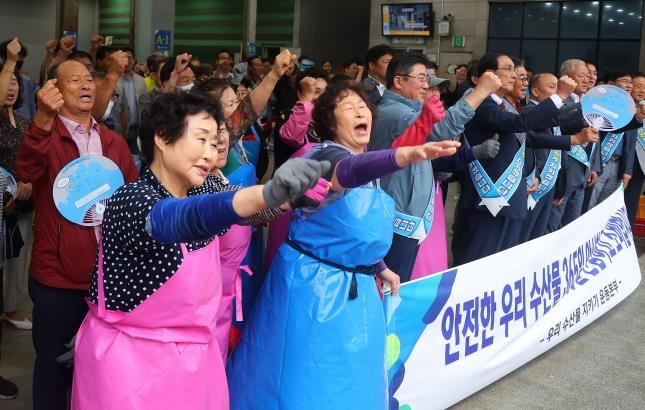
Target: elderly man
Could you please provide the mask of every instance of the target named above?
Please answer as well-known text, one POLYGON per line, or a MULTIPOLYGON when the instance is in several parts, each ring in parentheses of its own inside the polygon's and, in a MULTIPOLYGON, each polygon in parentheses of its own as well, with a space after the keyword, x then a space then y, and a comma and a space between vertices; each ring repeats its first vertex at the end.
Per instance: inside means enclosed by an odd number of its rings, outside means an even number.
POLYGON ((116 89, 123 94, 124 100, 127 110, 119 113, 119 122, 118 127, 121 131, 120 133, 126 140, 132 154, 138 158, 139 154, 139 149, 137 140, 139 132, 139 118, 138 101, 141 96, 147 93, 145 82, 143 78, 133 71, 135 60, 134 53, 134 49, 130 47, 123 47, 122 51, 127 55, 128 61, 123 73, 117 82, 116 89))
MULTIPOLYGON (((561 166, 563 156, 573 145, 596 139, 597 135, 597 130, 587 127, 577 134, 572 136, 562 136, 559 127, 550 127, 540 130, 527 132, 527 147, 525 159, 525 170, 529 173, 535 172, 532 186, 529 190, 529 207, 526 218, 522 221, 521 242, 525 242, 543 235, 547 233, 547 225, 556 193, 556 185, 558 170, 561 166), (543 140, 546 135, 546 145, 529 149, 528 145, 539 139, 543 140), (551 141, 555 145, 548 145, 551 141)), ((530 100, 525 109, 529 110, 543 102, 557 92, 558 78, 548 73, 541 73, 532 77, 530 89, 530 100)), ((518 89, 523 87, 523 83, 515 82, 515 97, 522 100, 526 97, 518 89)), ((516 65, 516 70, 520 79, 526 76, 526 70, 516 65)), ((557 188, 558 196, 564 195, 564 188, 561 183, 557 188)))
MULTIPOLYGON (((636 154, 635 147, 637 133, 635 129, 624 132, 602 132, 601 141, 596 148, 600 153, 602 164, 602 171, 595 184, 591 189, 588 207, 590 209, 610 196, 621 184, 626 188, 631 179, 633 172, 634 158, 636 154)), ((623 69, 619 69, 605 72, 604 83, 616 86, 631 94, 633 81, 631 73, 623 69)))
MULTIPOLYGON (((636 137, 635 150, 632 166, 633 171, 632 176, 625 190, 625 202, 629 220, 632 226, 634 222, 640 197, 643 191, 643 183, 645 179, 645 129, 641 127, 633 131, 636 137)), ((637 72, 632 76, 633 86, 631 90, 631 95, 636 104, 641 107, 640 103, 645 99, 645 74, 641 72, 637 72)))
POLYGON ((122 171, 126 183, 136 180, 138 175, 127 145, 123 138, 105 128, 101 128, 91 114, 96 94, 95 84, 91 74, 83 64, 70 59, 51 69, 54 79, 48 81, 37 94, 38 109, 17 153, 16 164, 20 179, 33 184, 33 199, 35 211, 33 252, 29 272, 29 293, 33 302, 33 341, 36 353, 33 381, 33 399, 34 409, 66 409, 66 387, 70 386, 71 371, 56 362, 56 357, 67 351, 65 345, 76 333, 87 311, 85 300, 90 282, 90 275, 97 253, 97 230, 93 227, 77 225, 65 219, 57 210, 53 201, 52 190, 55 178, 64 166, 81 155, 96 154, 110 158, 122 171))
POLYGON ((517 76, 513 62, 509 56, 491 53, 483 56, 478 65, 479 78, 486 72, 493 72, 502 80, 502 87, 477 108, 474 118, 466 124, 464 136, 469 144, 476 145, 498 134, 500 145, 499 155, 492 159, 474 163, 469 168, 470 177, 464 179, 455 219, 453 242, 453 256, 456 265, 469 262, 517 245, 520 240, 520 229, 527 212, 527 196, 523 174, 526 131, 550 127, 558 114, 558 109, 577 85, 574 81, 565 76, 558 81, 556 93, 532 109, 519 113, 505 98, 513 93, 517 76))
MULTIPOLYGON (((499 81, 493 74, 487 74, 481 78, 476 89, 447 111, 443 120, 443 107, 437 97, 433 97, 423 106, 429 90, 427 69, 431 64, 424 55, 417 53, 402 53, 395 56, 389 63, 386 75, 388 87, 378 105, 376 117, 369 146, 371 150, 385 149, 398 146, 419 144, 427 140, 442 140, 455 138, 463 131, 464 125, 473 117, 475 108, 500 86, 499 81), (432 114, 434 126, 430 125, 431 132, 419 133, 419 140, 408 139, 408 133, 402 133, 420 117, 422 108, 432 107, 432 99, 435 100, 437 112, 432 114)), ((420 243, 425 240, 432 224, 433 190, 434 185, 433 168, 428 160, 385 177, 381 178, 381 187, 395 199, 397 214, 393 242, 385 261, 389 268, 399 274, 402 283, 410 279, 419 248, 420 243), (404 225, 413 229, 400 229, 404 225)), ((465 156, 473 159, 473 152, 465 156)))

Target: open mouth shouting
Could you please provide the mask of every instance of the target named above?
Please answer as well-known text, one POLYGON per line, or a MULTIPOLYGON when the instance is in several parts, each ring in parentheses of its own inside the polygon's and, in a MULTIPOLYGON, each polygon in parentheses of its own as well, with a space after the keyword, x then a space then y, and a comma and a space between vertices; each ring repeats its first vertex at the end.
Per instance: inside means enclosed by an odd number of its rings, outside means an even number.
POLYGON ((367 122, 362 122, 356 126, 355 129, 357 135, 362 135, 360 136, 368 135, 369 133, 369 126, 367 122))
POLYGON ((92 103, 93 101, 93 95, 90 93, 84 93, 79 96, 80 101, 83 102, 88 103, 92 103))

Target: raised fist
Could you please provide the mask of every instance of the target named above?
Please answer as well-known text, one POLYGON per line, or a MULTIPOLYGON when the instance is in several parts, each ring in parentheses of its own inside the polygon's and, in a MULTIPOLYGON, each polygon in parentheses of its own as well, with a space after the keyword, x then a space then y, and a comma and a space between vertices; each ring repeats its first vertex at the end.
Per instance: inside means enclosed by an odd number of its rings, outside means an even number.
POLYGON ((128 64, 129 61, 128 54, 120 50, 114 52, 108 56, 108 72, 112 72, 120 74, 123 74, 125 68, 128 64))
POLYGON ((312 102, 315 94, 315 82, 316 80, 312 77, 307 76, 303 78, 299 81, 301 92, 302 98, 312 102))
POLYGON ((564 75, 558 79, 557 90, 557 94, 564 100, 575 90, 577 85, 576 81, 569 77, 564 75))
POLYGON ((192 55, 187 53, 182 53, 184 54, 177 55, 176 57, 174 69, 175 72, 180 73, 184 71, 185 70, 192 59, 192 55))
POLYGON ((7 61, 11 61, 16 62, 18 61, 20 52, 22 48, 22 47, 18 39, 19 38, 13 38, 13 39, 7 46, 7 61))
POLYGON ((38 110, 49 116, 55 116, 60 110, 64 103, 63 97, 58 88, 56 87, 57 79, 50 79, 45 84, 37 93, 38 110))
POLYGON ((53 54, 57 43, 56 39, 49 39, 45 44, 45 48, 47 55, 51 55, 53 54))
POLYGON ((99 35, 100 34, 96 34, 90 38, 90 44, 92 49, 95 49, 99 47, 103 44, 104 40, 103 36, 99 35))
POLYGON ((479 78, 477 84, 476 89, 482 90, 484 92, 489 95, 494 93, 498 91, 498 90, 502 85, 501 79, 497 75, 489 71, 482 74, 479 78))
POLYGON ((276 56, 273 66, 272 70, 280 77, 286 73, 290 66, 292 62, 293 62, 297 59, 297 55, 291 54, 289 50, 285 48, 281 53, 276 56))

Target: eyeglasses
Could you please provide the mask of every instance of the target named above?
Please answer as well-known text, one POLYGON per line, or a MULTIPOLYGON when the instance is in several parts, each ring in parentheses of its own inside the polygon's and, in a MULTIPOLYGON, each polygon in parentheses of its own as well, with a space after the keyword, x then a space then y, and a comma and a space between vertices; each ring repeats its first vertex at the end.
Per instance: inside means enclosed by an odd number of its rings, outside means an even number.
POLYGON ((428 79, 428 75, 421 74, 417 76, 414 76, 406 74, 396 74, 396 76, 404 77, 409 78, 413 78, 417 80, 419 82, 423 84, 423 83, 427 83, 428 79))
POLYGON ((514 71, 515 69, 516 68, 512 65, 504 67, 498 67, 497 69, 503 70, 514 71))

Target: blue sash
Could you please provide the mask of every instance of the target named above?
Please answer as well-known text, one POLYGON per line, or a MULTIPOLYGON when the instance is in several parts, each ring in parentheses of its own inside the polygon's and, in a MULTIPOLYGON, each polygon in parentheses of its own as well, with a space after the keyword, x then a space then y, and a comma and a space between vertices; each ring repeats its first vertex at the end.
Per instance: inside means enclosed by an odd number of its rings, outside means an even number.
POLYGON ((608 133, 601 143, 601 151, 602 161, 603 165, 606 165, 617 148, 623 137, 625 133, 620 133, 616 134, 612 133, 608 133))
MULTIPOLYGON (((515 133, 516 138, 521 145, 510 164, 496 182, 493 182, 478 160, 473 161, 468 164, 468 168, 473 184, 481 199, 480 206, 485 206, 495 217, 504 206, 509 206, 508 200, 510 199, 522 182, 522 173, 524 165, 525 151, 525 133, 515 133)), ((507 101, 503 101, 502 106, 505 111, 518 115, 518 111, 507 101)), ((464 134, 464 140, 467 147, 470 146, 464 134)))
MULTIPOLYGON (((590 155, 588 155, 582 146, 578 145, 573 145, 571 150, 566 152, 569 156, 578 161, 584 165, 590 168, 590 155)), ((595 143, 593 143, 591 153, 593 154, 595 147, 595 143)))
POLYGON ((428 204, 425 210, 422 218, 395 211, 394 228, 394 233, 403 236, 414 239, 418 239, 419 243, 423 242, 429 233, 432 225, 434 213, 434 204, 436 187, 433 184, 428 204))
MULTIPOLYGON (((516 153, 512 161, 501 176, 494 183, 484 169, 479 160, 474 160, 468 164, 469 173, 474 186, 478 194, 482 200, 479 205, 485 206, 493 216, 496 216, 504 206, 509 206, 508 200, 510 199, 522 182, 522 172, 524 164, 525 148, 525 143, 524 142, 516 153)), ((470 146, 466 138, 463 138, 467 148, 470 146)))
POLYGON ((535 179, 536 175, 536 169, 534 166, 534 168, 529 175, 525 178, 527 187, 527 189, 530 189, 535 179))
POLYGON ((643 149, 645 149, 645 126, 642 127, 637 129, 637 140, 643 149))
MULTIPOLYGON (((558 150, 550 150, 547 160, 540 175, 540 184, 536 192, 532 193, 527 200, 527 209, 530 210, 534 208, 537 202, 553 188, 557 180, 557 175, 561 165, 561 161, 562 151, 558 150)), ((552 128, 554 136, 562 135, 559 125, 552 128)))
POLYGON ((533 209, 538 201, 552 189, 555 185, 561 164, 561 159, 562 151, 558 150, 550 150, 546 163, 540 175, 540 183, 536 192, 529 195, 527 202, 527 209, 533 209))

